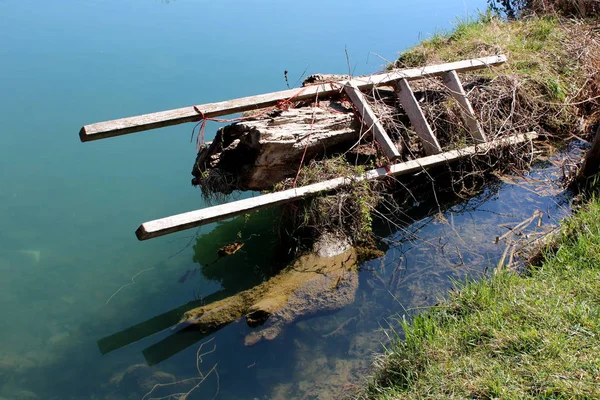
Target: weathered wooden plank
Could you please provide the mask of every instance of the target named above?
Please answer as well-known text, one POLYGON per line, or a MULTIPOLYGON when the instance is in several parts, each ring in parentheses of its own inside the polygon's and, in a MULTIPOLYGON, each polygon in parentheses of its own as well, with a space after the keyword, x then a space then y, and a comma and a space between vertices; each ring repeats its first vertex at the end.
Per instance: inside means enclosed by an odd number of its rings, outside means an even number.
MULTIPOLYGON (((211 118, 273 106, 280 101, 289 99, 298 100, 304 100, 331 95, 340 90, 346 83, 351 82, 360 88, 365 89, 375 86, 392 82, 403 78, 409 80, 418 79, 429 76, 438 76, 450 70, 467 71, 501 64, 506 62, 506 56, 499 55, 457 62, 403 70, 395 70, 380 74, 343 81, 333 84, 329 83, 235 99, 221 102, 200 105, 195 108, 200 109, 206 118, 211 118)), ((79 135, 82 142, 90 141, 112 137, 200 120, 201 115, 191 106, 182 108, 119 119, 87 125, 81 128, 79 135)))
POLYGON ((471 104, 467 97, 461 82, 456 71, 449 71, 443 74, 443 79, 444 83, 450 91, 451 95, 459 104, 463 113, 464 118, 472 137, 479 142, 486 142, 487 140, 486 136, 477 119, 471 104))
POLYGON ((380 122, 370 106, 367 102, 363 94, 357 86, 353 82, 348 82, 344 88, 346 93, 358 111, 362 119, 363 124, 371 130, 374 138, 382 148, 386 156, 391 160, 393 160, 401 155, 400 153, 380 122))
POLYGON ((536 132, 518 135, 443 153, 393 165, 388 168, 380 168, 368 171, 364 174, 353 178, 341 177, 297 188, 263 195, 168 217, 144 223, 136 230, 136 235, 140 241, 195 227, 244 214, 256 210, 286 203, 323 192, 327 192, 355 181, 371 180, 381 178, 388 175, 400 175, 418 171, 479 153, 485 153, 491 149, 507 145, 519 143, 537 138, 536 132))
POLYGON ((410 86, 406 79, 402 79, 398 81, 397 88, 397 95, 401 104, 408 116, 415 131, 421 140, 426 154, 431 155, 441 153, 442 150, 429 124, 426 119, 420 106, 418 103, 410 86))

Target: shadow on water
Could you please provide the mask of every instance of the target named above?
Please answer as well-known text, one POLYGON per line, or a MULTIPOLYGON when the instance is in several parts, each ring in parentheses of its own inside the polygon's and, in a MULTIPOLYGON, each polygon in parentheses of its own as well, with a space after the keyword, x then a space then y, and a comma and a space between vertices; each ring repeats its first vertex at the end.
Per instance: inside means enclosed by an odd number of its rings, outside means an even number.
MULTIPOLYGON (((180 329, 142 350, 148 365, 161 364, 162 369, 175 371, 179 374, 195 376, 196 371, 189 358, 209 337, 219 341, 218 351, 212 357, 218 357, 218 398, 254 398, 287 399, 338 398, 342 392, 352 392, 369 372, 373 356, 390 337, 396 316, 410 316, 440 301, 456 282, 488 275, 500 265, 516 265, 518 250, 546 233, 570 212, 571 193, 564 191, 560 183, 562 172, 561 162, 567 157, 581 153, 580 147, 574 146, 536 165, 523 177, 505 176, 488 176, 485 183, 473 184, 469 197, 459 197, 449 187, 435 186, 421 187, 410 195, 401 189, 395 196, 396 207, 374 220, 374 233, 379 237, 384 256, 364 263, 360 266, 358 289, 353 302, 334 312, 323 311, 289 324, 278 338, 249 347, 244 346, 243 338, 256 331, 242 321, 233 322, 209 332, 202 332, 190 326, 180 329)), ((209 279, 220 284, 222 289, 206 295, 199 294, 190 302, 98 341, 102 353, 110 352, 177 324, 185 311, 231 296, 261 283, 273 276, 289 261, 279 245, 277 213, 275 209, 252 214, 250 218, 241 217, 218 225, 212 232, 195 240, 193 259, 199 266, 185 272, 183 280, 209 279), (224 258, 217 255, 219 248, 238 240, 245 244, 236 252, 224 258)), ((214 396, 214 382, 195 391, 195 399, 214 396)), ((430 172, 437 182, 444 182, 444 168, 430 172)))
POLYGON ((209 332, 202 332, 192 326, 178 326, 179 322, 186 311, 218 301, 260 284, 277 273, 285 264, 287 255, 282 250, 277 229, 279 215, 273 210, 266 210, 221 223, 208 234, 193 239, 193 261, 201 266, 187 270, 178 280, 181 284, 196 278, 213 280, 221 285, 222 289, 204 296, 200 293, 195 293, 195 299, 178 307, 99 340, 97 344, 101 353, 106 354, 113 351, 175 326, 177 330, 166 338, 143 350, 144 359, 150 366, 158 363, 194 344, 225 326, 220 326, 209 332), (233 243, 241 243, 241 247, 231 254, 223 254, 222 248, 233 243))

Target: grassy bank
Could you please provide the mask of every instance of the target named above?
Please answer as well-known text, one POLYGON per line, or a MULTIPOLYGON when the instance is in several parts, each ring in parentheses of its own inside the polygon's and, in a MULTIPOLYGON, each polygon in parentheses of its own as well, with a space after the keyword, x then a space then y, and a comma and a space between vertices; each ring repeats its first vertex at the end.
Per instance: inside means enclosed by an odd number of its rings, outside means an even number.
MULTIPOLYGON (((594 194, 583 208, 563 224, 553 252, 547 251, 540 266, 530 266, 524 274, 501 272, 483 281, 460 284, 447 301, 410 320, 401 320, 403 331, 391 344, 386 355, 380 358, 378 369, 364 397, 380 399, 429 399, 461 398, 478 399, 507 398, 512 399, 535 398, 551 399, 600 398, 600 200, 594 194)), ((437 35, 400 55, 394 67, 408 67, 470 58, 497 53, 508 54, 509 64, 498 77, 486 71, 474 73, 471 80, 484 79, 489 82, 486 90, 511 87, 506 117, 500 103, 491 106, 502 127, 517 131, 535 130, 555 140, 567 140, 573 135, 585 135, 600 119, 600 46, 598 20, 569 20, 559 16, 531 16, 508 22, 488 14, 477 20, 461 22, 453 32, 437 35)), ((498 131, 494 124, 488 131, 498 131)))
MULTIPOLYGON (((440 33, 401 54, 392 67, 406 68, 481 57, 493 54, 507 54, 508 64, 501 69, 477 71, 463 79, 468 88, 477 88, 479 82, 486 82, 482 90, 471 90, 470 98, 482 123, 489 133, 500 134, 506 130, 519 131, 534 130, 543 135, 557 139, 566 137, 575 132, 583 133, 600 119, 600 48, 598 20, 571 20, 555 15, 529 16, 520 20, 506 21, 488 12, 478 18, 459 22, 453 32, 440 33)), ((442 124, 438 130, 450 129, 442 124)), ((443 116, 442 120, 451 119, 451 116, 443 116)))
POLYGON ((541 266, 533 267, 523 276, 511 273, 500 273, 487 280, 465 285, 453 293, 447 302, 408 322, 402 323, 406 338, 394 342, 369 390, 370 397, 383 399, 392 398, 471 398, 480 399, 503 398, 546 398, 551 399, 600 398, 600 223, 600 200, 595 197, 582 210, 564 223, 556 252, 548 255, 541 266))

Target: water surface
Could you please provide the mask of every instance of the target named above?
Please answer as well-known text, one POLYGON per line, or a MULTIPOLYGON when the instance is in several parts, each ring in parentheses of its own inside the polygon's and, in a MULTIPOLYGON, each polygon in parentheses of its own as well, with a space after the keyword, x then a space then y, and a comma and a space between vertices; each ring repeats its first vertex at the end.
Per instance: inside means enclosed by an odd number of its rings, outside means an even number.
MULTIPOLYGON (((138 243, 133 232, 140 222, 205 206, 198 191, 189 185, 196 148, 190 141, 191 124, 83 144, 78 141, 78 129, 86 123, 285 89, 283 71, 288 69, 291 86, 305 73, 348 73, 347 50, 353 75, 376 72, 399 51, 485 6, 485 0, 452 1, 298 2, 266 0, 252 3, 236 1, 55 1, 45 2, 2 0, 0 8, 0 236, 0 396, 9 399, 97 399, 142 398, 155 383, 197 377, 196 356, 200 343, 213 339, 203 349, 215 351, 205 357, 200 370, 206 374, 216 362, 219 366, 193 395, 197 398, 284 398, 325 398, 359 380, 385 337, 381 329, 386 318, 402 309, 430 304, 448 288, 449 279, 483 272, 473 267, 487 257, 491 266, 503 247, 470 243, 465 237, 479 238, 474 232, 499 223, 498 215, 520 222, 541 206, 534 201, 516 210, 512 202, 532 193, 506 184, 485 189, 476 219, 468 202, 441 211, 450 225, 425 209, 411 224, 382 231, 390 246, 385 258, 364 265, 356 302, 338 312, 301 321, 270 342, 244 348, 242 339, 250 330, 242 320, 209 337, 160 329, 165 321, 148 324, 158 332, 103 355, 97 341, 160 315, 172 320, 183 305, 233 293, 261 281, 276 269, 278 244, 271 228, 276 218, 266 213, 248 225, 238 221, 138 243), (463 260, 449 253, 437 254, 430 244, 442 237, 451 238, 456 231, 469 247, 459 247, 463 260), (213 264, 215 249, 236 239, 239 231, 247 242, 242 252, 213 264), (406 242, 406 229, 416 235, 406 242), (506 196, 502 187, 514 187, 506 196)), ((542 205, 558 216, 557 197, 542 205)), ((190 389, 185 386, 162 388, 162 395, 190 389)))

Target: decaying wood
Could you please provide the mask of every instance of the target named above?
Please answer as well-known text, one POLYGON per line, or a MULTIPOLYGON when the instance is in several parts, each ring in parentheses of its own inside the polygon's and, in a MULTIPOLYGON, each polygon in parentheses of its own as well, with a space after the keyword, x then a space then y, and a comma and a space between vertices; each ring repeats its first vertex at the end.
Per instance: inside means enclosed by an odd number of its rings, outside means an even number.
POLYGON ((396 146, 387 134, 385 130, 358 87, 350 81, 344 88, 345 92, 351 100, 355 106, 362 119, 363 125, 369 130, 371 130, 374 138, 379 144, 383 150, 384 154, 391 160, 398 158, 400 154, 396 146))
POLYGON ((427 77, 440 76, 446 72, 453 70, 460 72, 484 68, 505 63, 507 58, 503 55, 498 55, 476 59, 403 70, 395 70, 375 75, 355 78, 337 83, 329 83, 241 98, 220 102, 187 107, 137 116, 90 124, 81 128, 79 135, 82 142, 90 141, 112 137, 190 122, 200 121, 202 117, 211 118, 264 108, 276 105, 279 101, 293 98, 295 101, 315 99, 315 96, 326 97, 339 92, 346 83, 351 82, 361 89, 368 89, 374 86, 391 83, 401 79, 412 80, 427 77))
POLYGON ((277 275, 266 282, 236 295, 186 312, 181 323, 195 325, 201 330, 206 332, 213 331, 244 316, 251 327, 262 327, 254 331, 245 338, 245 345, 253 345, 262 340, 273 340, 287 326, 301 317, 306 317, 319 312, 337 310, 353 302, 358 285, 358 277, 356 261, 356 250, 346 247, 346 250, 330 257, 320 257, 315 254, 308 254, 301 257, 277 275))
POLYGON ((533 132, 500 139, 481 144, 405 162, 385 168, 380 168, 368 171, 363 175, 351 178, 341 177, 306 186, 258 196, 177 215, 144 223, 135 231, 139 240, 144 240, 195 227, 232 217, 256 210, 286 203, 322 192, 327 192, 342 186, 358 181, 378 179, 390 175, 400 175, 418 171, 478 154, 484 154, 494 148, 516 144, 535 139, 538 135, 533 132))
POLYGON ((586 155, 583 163, 577 175, 576 180, 577 183, 586 182, 584 181, 588 179, 594 175, 600 172, 600 126, 599 126, 596 133, 591 147, 588 151, 586 155))
POLYGON ((456 71, 449 71, 444 74, 443 77, 444 82, 450 91, 451 96, 457 101, 460 106, 465 121, 473 138, 479 142, 486 142, 487 140, 486 136, 477 119, 471 104, 467 97, 464 89, 456 71))
POLYGON ((397 93, 399 101, 406 112, 416 133, 421 140, 426 154, 431 155, 437 154, 442 152, 441 147, 432 130, 416 98, 407 80, 405 79, 398 80, 397 93))
POLYGON ((275 111, 266 118, 245 121, 226 126, 220 129, 210 146, 201 149, 197 157, 192 173, 195 177, 193 184, 211 185, 206 179, 211 176, 230 176, 229 185, 221 183, 218 192, 227 193, 233 190, 267 190, 284 179, 296 174, 302 158, 309 160, 332 151, 338 146, 343 145, 348 148, 359 140, 359 130, 350 105, 344 106, 342 102, 324 101, 317 107, 292 108, 284 111, 275 111))

